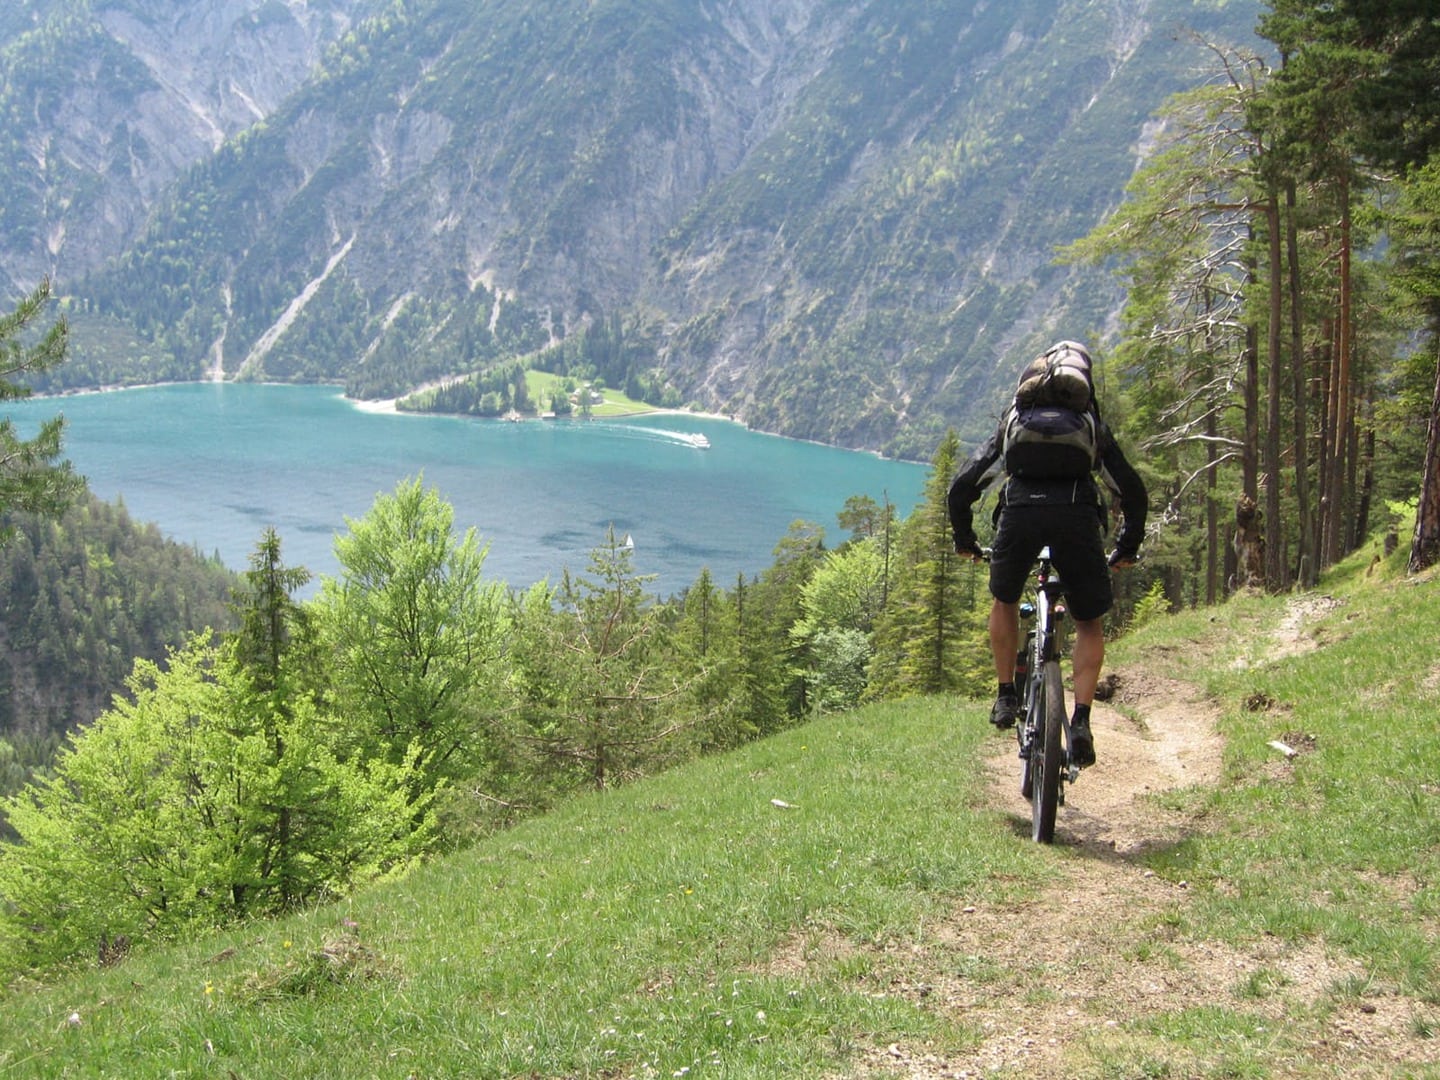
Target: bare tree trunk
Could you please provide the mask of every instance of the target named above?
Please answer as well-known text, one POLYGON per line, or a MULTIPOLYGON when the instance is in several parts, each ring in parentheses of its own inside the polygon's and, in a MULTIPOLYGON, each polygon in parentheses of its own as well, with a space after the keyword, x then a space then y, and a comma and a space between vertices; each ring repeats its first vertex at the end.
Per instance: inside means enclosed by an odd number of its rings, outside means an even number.
POLYGON ((1247 327, 1244 357, 1245 384, 1243 389, 1245 434, 1242 452, 1242 487, 1244 495, 1258 505, 1259 443, 1259 381, 1257 332, 1254 325, 1247 327))
POLYGON ((1340 185, 1341 220, 1338 321, 1334 388, 1336 425, 1334 430, 1329 485, 1330 512, 1327 518, 1323 550, 1324 566, 1334 565, 1345 553, 1343 540, 1346 497, 1347 451, 1353 426, 1352 369, 1351 223, 1348 181, 1342 175, 1340 185))
POLYGON ((1263 515, 1253 497, 1242 494, 1236 506, 1236 531, 1234 539, 1234 546, 1237 562, 1235 577, 1235 587, 1239 589, 1264 586, 1264 544, 1263 515))
POLYGON ((1296 216, 1296 188, 1292 179, 1286 185, 1286 240, 1289 286, 1293 416, 1292 457, 1294 462, 1297 549, 1295 566, 1298 583, 1306 587, 1314 584, 1313 514, 1310 502, 1307 408, 1308 381, 1306 375, 1307 360, 1304 349, 1302 299, 1296 216))
POLYGON ((1315 519, 1315 571, 1317 576, 1321 567, 1325 565, 1325 537, 1326 523, 1331 515, 1331 457, 1335 451, 1335 429, 1337 425, 1335 417, 1335 319, 1327 317, 1320 321, 1320 329, 1326 338, 1314 365, 1319 371, 1320 432, 1316 448, 1316 487, 1319 491, 1320 502, 1315 519))
POLYGON ((1328 565, 1326 544, 1332 516, 1336 513, 1334 480, 1334 467, 1337 456, 1336 434, 1340 425, 1336 409, 1338 402, 1338 366, 1337 321, 1327 318, 1325 322, 1325 350, 1321 359, 1321 389, 1324 411, 1319 444, 1319 476, 1320 496, 1319 519, 1317 523, 1316 572, 1328 565))
MULTIPOLYGON (((1362 442, 1358 404, 1358 388, 1352 387, 1350 395, 1350 411, 1347 424, 1347 438, 1345 446, 1345 471, 1342 489, 1344 512, 1340 535, 1340 548, 1339 557, 1342 558, 1357 546, 1356 540, 1362 442)), ((1352 379, 1354 374, 1352 365, 1352 379)))
POLYGON ((1205 510, 1207 538, 1206 551, 1206 606, 1213 606, 1217 601, 1221 570, 1218 563, 1220 545, 1219 540, 1219 525, 1217 447, 1218 422, 1215 411, 1211 409, 1206 419, 1207 486, 1205 510))
POLYGON ((1268 279, 1269 285, 1267 331, 1266 429, 1264 443, 1266 557, 1264 571, 1266 586, 1273 591, 1287 585, 1283 545, 1281 541, 1281 373, 1282 369, 1281 330, 1283 315, 1282 290, 1283 278, 1280 212, 1276 194, 1272 191, 1265 205, 1265 216, 1268 235, 1268 279))
POLYGON ((1436 382, 1433 394, 1417 513, 1416 529, 1413 537, 1408 566, 1409 572, 1418 573, 1440 561, 1440 359, 1437 359, 1436 382))
POLYGON ((1373 425, 1367 422, 1363 437, 1357 440, 1362 451, 1357 454, 1359 477, 1356 511, 1349 539, 1349 550, 1355 550, 1363 543, 1368 532, 1374 485, 1374 463, 1376 436, 1373 425))

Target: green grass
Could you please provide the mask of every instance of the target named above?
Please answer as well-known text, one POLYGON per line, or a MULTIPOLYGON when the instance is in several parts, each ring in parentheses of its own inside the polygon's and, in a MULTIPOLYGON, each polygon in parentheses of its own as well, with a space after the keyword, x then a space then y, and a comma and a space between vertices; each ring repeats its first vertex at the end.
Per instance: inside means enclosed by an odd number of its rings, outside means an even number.
POLYGON ((1426 1043, 1440 1022, 1440 646, 1434 623, 1440 588, 1436 574, 1410 580, 1368 548, 1349 560, 1310 595, 1238 598, 1218 609, 1185 613, 1144 629, 1112 650, 1112 659, 1201 685, 1219 705, 1226 744, 1224 781, 1216 788, 1187 794, 1189 808, 1206 823, 1198 834, 1149 858, 1149 865, 1170 880, 1186 882, 1191 902, 1167 912, 1169 936, 1254 951, 1314 949, 1358 972, 1333 978, 1311 1001, 1272 967, 1239 972, 1224 1006, 1149 1014, 1095 1051, 1102 1076, 1440 1076, 1440 1047, 1421 1052, 1424 1065, 1387 1062, 1385 1048, 1325 1047, 1337 1013, 1399 1001, 1410 1037, 1426 1043), (1245 1004, 1286 999, 1282 1020, 1251 1015, 1245 1004), (1269 743, 1280 740, 1301 751, 1288 760, 1269 743))
MULTIPOLYGON (((1040 848, 1017 836, 1008 807, 990 808, 979 763, 988 737, 984 703, 925 698, 834 717, 612 793, 590 796, 422 870, 307 914, 133 955, 120 967, 76 973, 52 985, 15 988, 0 998, 0 1079, 37 1076, 131 1077, 797 1077, 854 1075, 858 1053, 894 1044, 957 1055, 984 1037, 966 1014, 894 988, 933 979, 960 980, 984 996, 1016 992, 1039 1008, 1057 1001, 1054 986, 946 946, 942 929, 960 907, 1025 903, 1042 888, 1081 874, 1095 853, 1073 847, 1040 848)), ((1081 1035, 1072 1056, 1075 1076, 1239 1077, 1373 1075, 1440 1076, 1433 1065, 1390 1070, 1384 1059, 1314 1058, 1336 1014, 1388 997, 1406 1002, 1401 1034, 1427 1042, 1440 1027, 1440 645, 1434 626, 1440 580, 1406 581, 1380 568, 1369 578, 1350 564, 1324 586, 1337 602, 1302 626, 1322 647, 1277 658, 1274 643, 1294 597, 1242 597, 1220 608, 1160 619, 1111 648, 1114 665, 1193 681, 1220 702, 1228 750, 1221 784, 1173 795, 1202 826, 1196 835, 1142 857, 1157 874, 1189 886, 1114 962, 1159 964, 1183 977, 1182 945, 1199 942, 1237 950, 1312 949, 1346 960, 1334 982, 1303 995, 1276 962, 1233 971, 1202 1006, 1150 1000, 1081 1035), (1305 749, 1288 762, 1266 743, 1281 736, 1305 749)))
POLYGON ((1203 685, 1223 708, 1227 782, 1206 796, 1204 809, 1220 825, 1160 856, 1155 867, 1200 889, 1204 901, 1190 909, 1190 931, 1235 939, 1259 934, 1296 942, 1312 938, 1364 960, 1386 986, 1440 1004, 1440 968, 1436 917, 1440 910, 1440 635, 1435 628, 1440 581, 1407 581, 1376 564, 1370 577, 1353 570, 1371 565, 1368 551, 1351 560, 1312 598, 1251 598, 1166 621, 1153 633, 1142 632, 1119 651, 1137 663, 1164 661, 1168 671, 1203 685), (1298 631, 1280 630, 1290 605, 1321 598, 1298 627, 1299 638, 1316 644, 1303 652, 1276 656, 1298 631), (1301 751, 1288 762, 1269 742, 1283 741, 1301 751))
POLYGON ((916 942, 962 896, 991 897, 1028 886, 1049 862, 974 809, 979 783, 973 764, 984 725, 980 707, 931 699, 826 721, 613 793, 585 798, 460 855, 331 907, 130 960, 123 967, 75 976, 57 987, 11 994, 0 1014, 0 1076, 43 1075, 436 1076, 670 1075, 722 1061, 727 1076, 805 1075, 816 1062, 840 1058, 856 1042, 923 1032, 945 1044, 967 1036, 881 990, 864 961, 824 943, 916 942))
MULTIPOLYGON (((592 416, 599 418, 610 418, 650 413, 658 411, 655 406, 630 398, 616 388, 606 388, 603 392, 605 400, 603 404, 592 407, 592 416)), ((563 376, 527 368, 526 375, 527 390, 533 402, 548 402, 554 391, 565 381, 563 376)), ((575 415, 580 415, 577 408, 575 415)))

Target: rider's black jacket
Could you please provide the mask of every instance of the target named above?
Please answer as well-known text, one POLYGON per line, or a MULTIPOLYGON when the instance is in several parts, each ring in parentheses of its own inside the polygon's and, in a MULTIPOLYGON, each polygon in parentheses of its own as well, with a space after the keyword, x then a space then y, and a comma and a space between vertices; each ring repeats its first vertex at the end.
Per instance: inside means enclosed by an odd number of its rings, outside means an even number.
MULTIPOLYGON (((1006 507, 1036 507, 1090 503, 1096 507, 1102 526, 1106 521, 1106 510, 1093 474, 1082 479, 1051 480, 1005 476, 1003 469, 1003 426, 973 453, 953 480, 948 495, 948 511, 957 550, 967 550, 976 543, 972 517, 972 506, 992 484, 1004 477, 995 513, 997 517, 1006 507)), ((1122 520, 1115 544, 1116 550, 1128 556, 1137 553, 1144 535, 1147 512, 1147 494, 1142 480, 1124 456, 1107 425, 1097 418, 1097 473, 1104 487, 1119 498, 1122 520)))

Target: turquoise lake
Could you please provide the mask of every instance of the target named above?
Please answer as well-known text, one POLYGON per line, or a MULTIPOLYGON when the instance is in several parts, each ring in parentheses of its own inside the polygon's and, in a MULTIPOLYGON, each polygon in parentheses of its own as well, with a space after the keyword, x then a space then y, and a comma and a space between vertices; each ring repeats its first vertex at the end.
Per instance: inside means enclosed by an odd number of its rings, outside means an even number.
POLYGON ((922 499, 928 467, 751 432, 731 422, 677 414, 655 414, 622 420, 505 422, 367 411, 342 397, 338 388, 196 383, 8 403, 7 410, 27 436, 39 421, 59 413, 66 417, 65 453, 101 499, 123 501, 133 519, 155 523, 166 535, 242 570, 267 525, 279 533, 286 564, 306 566, 316 577, 338 573, 332 539, 401 481, 418 475, 454 507, 457 532, 473 526, 488 549, 485 576, 517 587, 587 569, 589 553, 604 542, 608 527, 633 538, 635 571, 655 577, 648 591, 666 597, 691 585, 705 566, 724 588, 764 570, 791 523, 801 519, 821 524, 831 547, 844 539, 835 518, 849 495, 865 494, 907 516, 922 499), (696 448, 687 439, 703 433, 711 448, 696 448))

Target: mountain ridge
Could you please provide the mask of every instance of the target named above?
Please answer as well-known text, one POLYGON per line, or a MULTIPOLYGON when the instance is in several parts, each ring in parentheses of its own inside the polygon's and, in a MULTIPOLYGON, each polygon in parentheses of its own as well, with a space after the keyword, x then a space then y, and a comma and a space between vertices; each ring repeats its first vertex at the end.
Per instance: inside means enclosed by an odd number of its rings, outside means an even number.
POLYGON ((1086 232, 1116 203, 1140 153, 1145 125, 1165 94, 1204 77, 1200 50, 1176 30, 1243 37, 1253 23, 1254 4, 1192 4, 1169 0, 1025 0, 1014 4, 854 0, 551 1, 527 6, 408 0, 354 26, 278 109, 200 163, 153 207, 146 232, 108 269, 70 281, 81 378, 232 377, 342 381, 355 397, 382 397, 540 351, 618 313, 630 348, 615 375, 638 374, 684 403, 735 416, 762 430, 924 460, 946 426, 973 440, 985 434, 1013 368, 1048 338, 1099 336, 1112 320, 1120 292, 1102 271, 1052 265, 1054 248, 1086 232))
POLYGON ((224 142, 272 114, 303 81, 326 47, 349 29, 354 15, 373 6, 373 0, 264 0, 205 0, 187 5, 155 0, 102 3, 91 0, 17 0, 0 26, 0 106, 10 121, 10 135, 0 142, 0 171, 9 181, 11 213, 0 212, 0 273, 12 290, 27 289, 44 273, 72 283, 117 255, 141 233, 148 213, 185 171, 216 152, 224 142))

